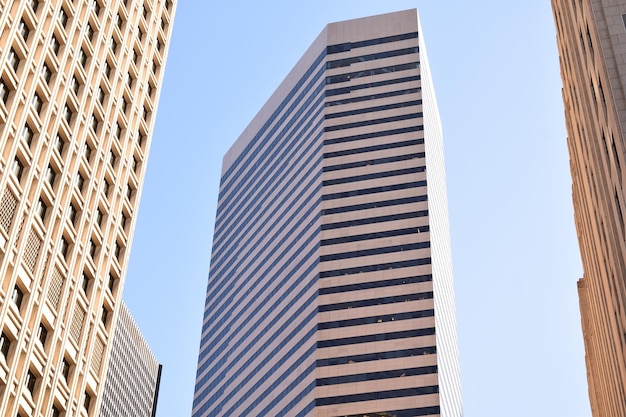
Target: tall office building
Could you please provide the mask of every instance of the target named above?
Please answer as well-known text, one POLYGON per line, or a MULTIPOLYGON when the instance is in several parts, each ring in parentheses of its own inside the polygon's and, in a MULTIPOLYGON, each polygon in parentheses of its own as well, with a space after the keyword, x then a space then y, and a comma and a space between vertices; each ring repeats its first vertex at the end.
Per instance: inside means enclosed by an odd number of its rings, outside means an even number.
POLYGON ((143 417, 155 417, 159 390, 162 367, 156 359, 125 303, 122 300, 120 311, 113 335, 111 355, 105 381, 105 387, 100 411, 97 415, 101 417, 118 417, 122 416, 143 417))
POLYGON ((174 9, 172 0, 42 0, 0 1, 0 415, 8 417, 50 416, 93 416, 99 408, 110 351, 111 330, 118 313, 128 255, 163 72, 174 9))
POLYGON ((411 10, 328 25, 224 157, 193 405, 193 416, 462 416, 441 129, 417 11, 411 10))
POLYGON ((626 112, 626 1, 552 0, 555 19, 563 85, 563 93, 573 185, 572 189, 575 218, 584 273, 578 284, 591 407, 594 417, 626 417, 626 233, 624 219, 625 200, 622 167, 626 166, 626 144, 625 140, 626 112))

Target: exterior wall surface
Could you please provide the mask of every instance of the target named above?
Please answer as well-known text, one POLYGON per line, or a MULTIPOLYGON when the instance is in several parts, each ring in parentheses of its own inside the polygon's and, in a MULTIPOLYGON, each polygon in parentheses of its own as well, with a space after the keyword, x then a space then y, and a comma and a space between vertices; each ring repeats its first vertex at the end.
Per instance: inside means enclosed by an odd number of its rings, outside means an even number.
POLYGON ((572 190, 575 218, 584 272, 578 284, 591 407, 594 417, 626 417, 626 242, 626 235, 623 212, 626 205, 623 183, 623 168, 626 161, 624 129, 626 125, 626 103, 624 91, 626 80, 626 2, 603 0, 552 0, 557 32, 557 41, 559 50, 572 179, 572 190))
POLYGON ((151 351, 139 328, 135 322, 126 304, 122 302, 117 322, 114 330, 109 365, 106 375, 101 409, 98 415, 102 417, 117 417, 122 416, 145 417, 153 417, 156 410, 161 371, 161 367, 151 351))
POLYGON ((328 25, 224 158, 192 416, 197 417, 230 415, 281 416, 461 416, 461 406, 441 134, 431 81, 425 74, 416 10, 411 10, 328 25), (431 222, 430 210, 441 210, 438 222, 431 222), (437 189, 435 201, 430 199, 430 188, 437 189))
POLYGON ((175 1, 167 0, 36 0, 12 1, 0 0, 0 391, 0 416, 95 416, 99 408, 109 356, 112 326, 118 313, 133 230, 172 25, 175 1))

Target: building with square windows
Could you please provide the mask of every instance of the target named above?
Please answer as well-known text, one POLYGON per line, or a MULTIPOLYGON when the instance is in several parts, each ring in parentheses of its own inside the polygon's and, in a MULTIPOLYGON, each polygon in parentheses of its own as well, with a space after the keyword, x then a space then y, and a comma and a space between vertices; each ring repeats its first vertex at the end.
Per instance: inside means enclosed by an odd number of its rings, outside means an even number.
POLYGON ((0 415, 9 417, 46 416, 96 416, 99 409, 111 350, 111 338, 119 312, 130 247, 171 32, 175 0, 42 0, 0 1, 0 228, 0 415))
POLYGON ((462 415, 443 150, 442 133, 424 42, 416 10, 400 12, 330 24, 326 27, 224 157, 193 404, 193 417, 244 415, 249 416, 433 416, 458 417, 462 415))

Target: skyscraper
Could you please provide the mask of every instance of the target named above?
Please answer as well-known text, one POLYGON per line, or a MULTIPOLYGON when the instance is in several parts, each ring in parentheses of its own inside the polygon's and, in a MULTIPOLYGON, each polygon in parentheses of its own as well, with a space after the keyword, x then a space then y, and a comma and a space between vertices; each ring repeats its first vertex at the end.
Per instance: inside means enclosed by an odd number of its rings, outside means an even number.
POLYGON ((411 10, 328 25, 224 157, 193 404, 193 417, 244 415, 267 416, 462 416, 441 129, 417 11, 411 10))
POLYGON ((155 417, 162 367, 154 356, 125 303, 122 301, 118 318, 113 335, 111 355, 108 369, 105 380, 105 387, 99 417, 117 417, 121 416, 144 417, 155 417))
POLYGON ((626 76, 626 1, 552 0, 557 32, 571 168, 574 210, 584 275, 578 282, 578 286, 591 406, 594 417, 625 417, 626 413, 626 234, 623 211, 626 206, 622 168, 626 162, 625 142, 626 112, 625 82, 626 76))
POLYGON ((118 314, 130 246, 171 30, 174 0, 29 0, 0 2, 0 258, 0 415, 9 417, 46 416, 94 416, 99 408, 110 349, 111 330, 118 314))

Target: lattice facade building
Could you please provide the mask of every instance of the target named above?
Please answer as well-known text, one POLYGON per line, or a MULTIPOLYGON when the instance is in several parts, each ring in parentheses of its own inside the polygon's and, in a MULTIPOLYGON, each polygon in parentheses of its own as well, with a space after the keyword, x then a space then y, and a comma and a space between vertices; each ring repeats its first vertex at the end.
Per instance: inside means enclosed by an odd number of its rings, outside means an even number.
POLYGON ((46 416, 93 416, 99 408, 110 349, 112 326, 118 314, 128 257, 171 31, 175 0, 0 0, 0 415, 9 417, 46 416))

